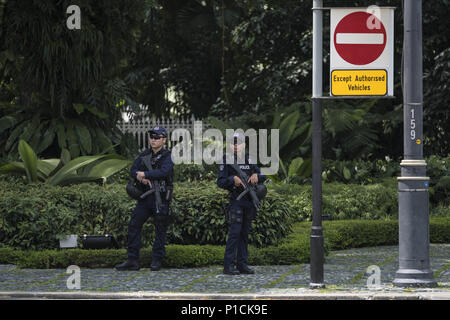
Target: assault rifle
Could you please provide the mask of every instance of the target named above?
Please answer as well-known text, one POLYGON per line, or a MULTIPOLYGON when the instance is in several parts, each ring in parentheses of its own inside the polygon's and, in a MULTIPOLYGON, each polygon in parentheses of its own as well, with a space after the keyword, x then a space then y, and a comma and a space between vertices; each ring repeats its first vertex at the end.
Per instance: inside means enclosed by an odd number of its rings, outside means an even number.
POLYGON ((241 170, 239 166, 235 163, 231 165, 238 175, 238 176, 241 180, 245 186, 245 188, 243 192, 235 199, 239 200, 243 198, 248 192, 249 194, 252 202, 257 212, 259 209, 260 205, 260 201, 256 193, 256 186, 248 182, 249 177, 246 173, 241 170))
MULTIPOLYGON (((149 195, 153 193, 155 193, 156 211, 156 213, 159 213, 162 204, 159 181, 155 179, 154 180, 150 180, 151 184, 150 190, 147 191, 140 196, 141 199, 143 199, 149 195)), ((151 155, 147 156, 146 155, 143 159, 144 163, 149 170, 153 170, 151 163, 151 155)))

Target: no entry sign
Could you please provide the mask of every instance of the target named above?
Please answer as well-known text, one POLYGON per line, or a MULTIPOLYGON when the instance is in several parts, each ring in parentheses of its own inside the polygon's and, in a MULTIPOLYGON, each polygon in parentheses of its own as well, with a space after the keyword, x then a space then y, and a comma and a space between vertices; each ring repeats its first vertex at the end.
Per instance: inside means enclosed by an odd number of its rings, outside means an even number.
POLYGON ((386 31, 384 25, 377 17, 365 12, 358 11, 347 15, 337 24, 334 34, 334 45, 340 57, 341 57, 350 64, 359 65, 365 65, 374 61, 380 57, 386 46, 386 31), (379 28, 370 28, 373 24, 378 24, 379 28), (371 23, 367 23, 372 19, 371 23))
POLYGON ((330 81, 331 95, 338 96, 352 95, 351 96, 393 95, 393 8, 335 8, 331 8, 330 37, 330 81))

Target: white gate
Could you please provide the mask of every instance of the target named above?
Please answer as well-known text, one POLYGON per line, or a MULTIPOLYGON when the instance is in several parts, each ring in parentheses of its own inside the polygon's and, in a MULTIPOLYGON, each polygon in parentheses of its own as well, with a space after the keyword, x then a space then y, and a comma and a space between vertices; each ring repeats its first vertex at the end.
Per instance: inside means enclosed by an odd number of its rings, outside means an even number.
POLYGON ((139 147, 139 150, 142 151, 149 147, 148 140, 148 130, 156 126, 161 126, 166 129, 168 134, 168 138, 166 144, 168 148, 172 148, 173 143, 174 143, 171 139, 171 134, 173 130, 182 128, 188 130, 193 138, 194 130, 194 121, 202 121, 203 130, 207 130, 210 126, 207 122, 203 122, 201 119, 197 119, 192 115, 190 119, 179 118, 169 119, 171 118, 152 119, 146 118, 148 119, 129 121, 122 121, 117 124, 118 128, 124 133, 130 133, 135 137, 139 147))

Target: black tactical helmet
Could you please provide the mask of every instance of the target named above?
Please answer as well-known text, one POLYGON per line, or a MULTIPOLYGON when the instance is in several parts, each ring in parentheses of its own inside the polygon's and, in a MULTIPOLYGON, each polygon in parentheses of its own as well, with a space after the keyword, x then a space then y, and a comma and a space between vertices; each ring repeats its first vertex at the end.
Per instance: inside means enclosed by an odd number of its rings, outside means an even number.
POLYGON ((256 194, 259 200, 260 200, 264 199, 267 193, 267 189, 265 185, 262 182, 261 184, 257 184, 255 187, 256 194))
POLYGON ((135 186, 136 180, 137 179, 131 178, 128 183, 126 187, 126 191, 128 195, 132 198, 136 200, 139 200, 141 195, 144 193, 135 186))

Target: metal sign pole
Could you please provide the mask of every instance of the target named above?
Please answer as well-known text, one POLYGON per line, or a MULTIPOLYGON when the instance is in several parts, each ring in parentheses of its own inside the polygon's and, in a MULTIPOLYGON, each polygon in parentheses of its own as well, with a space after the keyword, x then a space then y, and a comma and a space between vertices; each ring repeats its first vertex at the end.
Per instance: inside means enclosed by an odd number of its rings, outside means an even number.
POLYGON ((312 224, 310 240, 310 287, 312 289, 325 287, 324 282, 324 258, 322 222, 322 167, 321 163, 322 151, 322 143, 321 139, 322 129, 322 102, 321 98, 323 93, 322 80, 323 28, 323 0, 313 0, 313 67, 312 100, 313 122, 312 145, 312 177, 313 181, 312 192, 313 199, 312 206, 312 224))
POLYGON ((428 287, 437 286, 430 268, 429 249, 429 228, 428 187, 429 177, 426 177, 426 163, 423 158, 423 113, 422 46, 422 0, 410 0, 404 2, 404 68, 403 72, 404 90, 404 159, 401 163, 401 175, 398 179, 399 203, 399 268, 396 274, 393 284, 400 287, 416 287, 423 286, 428 287))

